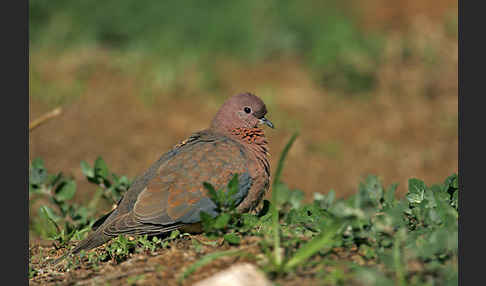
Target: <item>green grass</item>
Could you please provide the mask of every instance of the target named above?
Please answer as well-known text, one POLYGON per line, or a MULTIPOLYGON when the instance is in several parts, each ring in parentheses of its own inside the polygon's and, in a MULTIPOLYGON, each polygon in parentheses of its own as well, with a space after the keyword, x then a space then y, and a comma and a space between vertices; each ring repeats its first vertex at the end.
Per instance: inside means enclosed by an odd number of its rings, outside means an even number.
MULTIPOLYGON (((219 209, 218 216, 201 215, 206 237, 220 239, 233 248, 223 251, 212 252, 180 270, 177 281, 182 282, 199 269, 215 260, 230 256, 252 257, 256 264, 273 280, 298 278, 305 273, 313 273, 314 277, 327 285, 359 283, 366 285, 458 285, 458 205, 459 195, 458 176, 454 174, 448 177, 441 183, 429 185, 417 178, 409 178, 408 191, 405 197, 399 198, 395 196, 396 184, 385 187, 377 176, 370 175, 358 184, 357 192, 348 198, 336 199, 334 190, 324 194, 316 192, 311 202, 303 202, 303 192, 297 189, 288 189, 281 176, 286 156, 298 134, 294 134, 284 148, 273 178, 271 202, 264 200, 263 209, 257 214, 241 214, 235 211, 233 196, 237 190, 237 175, 228 185, 227 190, 216 190, 206 183, 206 187, 219 209), (249 254, 246 247, 241 246, 241 241, 250 237, 257 237, 260 255, 249 254)), ((80 207, 69 202, 76 190, 73 180, 48 174, 40 159, 32 161, 29 180, 32 199, 38 196, 48 196, 56 205, 56 209, 41 208, 43 214, 33 221, 31 227, 35 230, 43 229, 36 225, 41 223, 54 225, 48 233, 38 233, 60 241, 64 245, 73 238, 81 239, 94 221, 93 211, 77 216, 73 216, 80 207), (74 212, 63 212, 70 208, 74 212)), ((78 264, 87 262, 93 267, 97 267, 109 259, 118 263, 125 261, 135 252, 147 253, 162 249, 185 234, 175 231, 165 239, 143 236, 131 240, 124 236, 116 237, 97 254, 93 252, 84 253, 69 260, 68 267, 75 269, 78 264)), ((81 164, 84 173, 90 182, 103 186, 98 193, 111 201, 113 194, 121 195, 127 186, 117 189, 123 176, 117 176, 111 173, 102 159, 98 158, 93 167, 86 163, 81 164)), ((201 249, 201 242, 195 239, 192 246, 198 254, 201 249)), ((29 277, 34 277, 38 271, 29 265, 29 277)), ((88 204, 88 208, 96 209, 96 204, 88 204)))
POLYGON ((274 247, 274 254, 271 261, 278 267, 280 267, 282 263, 282 259, 280 249, 280 233, 279 210, 279 206, 278 202, 279 198, 279 186, 281 174, 286 157, 290 148, 297 137, 299 133, 295 133, 291 138, 284 148, 280 157, 276 172, 274 176, 272 187, 272 203, 271 207, 273 235, 274 247))

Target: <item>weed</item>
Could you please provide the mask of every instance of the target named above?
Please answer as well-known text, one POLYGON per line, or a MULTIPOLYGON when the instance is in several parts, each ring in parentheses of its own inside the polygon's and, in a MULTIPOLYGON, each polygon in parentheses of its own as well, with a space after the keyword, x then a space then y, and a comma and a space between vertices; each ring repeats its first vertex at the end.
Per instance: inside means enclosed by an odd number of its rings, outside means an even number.
POLYGON ((30 165, 29 186, 29 200, 31 204, 42 198, 47 200, 54 209, 48 205, 42 205, 38 211, 38 216, 34 217, 32 224, 33 230, 44 237, 56 240, 62 245, 68 242, 74 236, 82 236, 88 229, 92 221, 90 218, 94 215, 94 210, 84 206, 70 203, 76 192, 76 183, 73 179, 65 177, 62 173, 55 174, 49 174, 45 168, 43 160, 39 158, 35 158, 30 165))
POLYGON ((103 198, 109 201, 113 204, 118 203, 121 198, 122 194, 126 192, 130 186, 131 182, 126 176, 119 176, 115 174, 110 172, 107 165, 104 160, 99 156, 95 161, 92 168, 87 162, 83 161, 81 163, 81 168, 84 175, 85 175, 89 182, 93 183, 99 186, 98 192, 100 193, 103 198))

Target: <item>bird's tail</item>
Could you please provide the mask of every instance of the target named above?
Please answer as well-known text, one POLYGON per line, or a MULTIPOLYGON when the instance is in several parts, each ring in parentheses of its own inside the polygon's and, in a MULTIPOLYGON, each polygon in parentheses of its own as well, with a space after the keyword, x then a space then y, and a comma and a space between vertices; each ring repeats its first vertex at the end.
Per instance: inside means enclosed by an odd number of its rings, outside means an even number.
POLYGON ((111 237, 105 234, 100 230, 98 228, 98 230, 92 233, 86 238, 78 243, 72 250, 58 258, 54 260, 49 264, 54 265, 55 265, 62 261, 70 255, 72 254, 76 254, 83 250, 89 250, 99 246, 110 240, 111 237))

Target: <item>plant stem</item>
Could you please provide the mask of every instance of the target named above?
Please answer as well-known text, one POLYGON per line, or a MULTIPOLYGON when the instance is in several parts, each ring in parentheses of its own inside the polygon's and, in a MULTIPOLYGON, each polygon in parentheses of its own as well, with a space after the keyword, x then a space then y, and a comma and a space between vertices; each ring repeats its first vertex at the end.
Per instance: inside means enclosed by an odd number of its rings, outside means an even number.
POLYGON ((272 216, 273 240, 274 248, 274 263, 280 268, 282 262, 282 258, 280 250, 280 231, 279 218, 278 195, 278 185, 286 156, 291 146, 299 134, 295 132, 289 141, 284 148, 280 157, 277 168, 274 178, 272 186, 272 204, 271 208, 272 216))
POLYGON ((397 233, 394 241, 393 248, 393 258, 396 277, 399 285, 405 286, 406 284, 402 267, 401 259, 400 254, 401 237, 400 233, 397 233))

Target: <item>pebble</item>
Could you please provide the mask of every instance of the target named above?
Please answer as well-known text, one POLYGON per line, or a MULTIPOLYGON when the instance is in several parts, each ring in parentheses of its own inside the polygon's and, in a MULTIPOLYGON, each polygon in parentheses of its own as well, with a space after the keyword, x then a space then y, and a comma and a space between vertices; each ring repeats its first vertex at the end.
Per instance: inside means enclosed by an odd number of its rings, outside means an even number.
POLYGON ((269 286, 273 284, 266 278, 264 274, 253 265, 249 263, 243 263, 232 266, 228 269, 221 271, 210 277, 198 282, 193 286, 225 286, 229 285, 236 286, 269 286))

